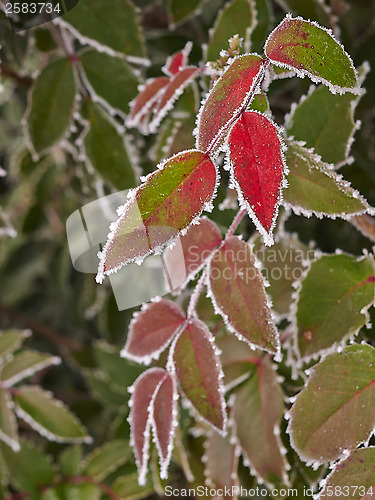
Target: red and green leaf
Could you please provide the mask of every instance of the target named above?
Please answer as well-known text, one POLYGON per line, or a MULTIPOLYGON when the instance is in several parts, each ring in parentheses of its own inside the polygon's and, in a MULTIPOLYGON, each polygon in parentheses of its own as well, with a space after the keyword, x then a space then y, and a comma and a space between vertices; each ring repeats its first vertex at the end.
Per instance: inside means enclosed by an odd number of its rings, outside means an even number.
POLYGON ((347 92, 358 93, 358 84, 356 72, 352 61, 341 45, 336 41, 330 31, 321 27, 317 23, 308 21, 298 17, 293 19, 289 14, 272 32, 266 42, 264 50, 267 57, 274 65, 296 71, 302 77, 307 76, 315 82, 321 82, 328 86, 333 93, 343 93, 347 92))
POLYGON ((258 360, 250 377, 235 390, 234 410, 233 417, 236 424, 238 440, 243 454, 257 474, 268 484, 279 484, 286 479, 286 461, 281 450, 281 442, 275 430, 280 428, 280 423, 284 413, 284 396, 271 362, 266 356, 258 360))
POLYGON ((195 224, 190 226, 186 234, 180 237, 180 241, 183 252, 183 258, 180 249, 175 246, 166 250, 163 255, 164 261, 169 274, 173 276, 181 275, 185 276, 182 281, 180 288, 184 288, 189 281, 194 278, 197 273, 201 270, 207 260, 215 249, 219 246, 222 241, 221 233, 216 224, 206 217, 202 217, 199 224, 195 224))
POLYGON ((195 132, 197 148, 205 151, 215 147, 220 146, 219 139, 223 137, 227 132, 229 127, 238 117, 242 110, 244 110, 251 101, 254 96, 256 88, 264 71, 264 61, 259 55, 252 54, 237 57, 218 80, 202 106, 198 116, 197 128, 195 132))
POLYGON ((354 344, 345 348, 342 352, 331 354, 313 368, 306 386, 298 395, 296 401, 292 407, 288 429, 293 447, 304 461, 314 461, 318 463, 323 463, 341 458, 346 450, 353 450, 361 443, 366 441, 372 433, 374 428, 375 402, 374 394, 375 384, 375 351, 372 346, 354 344))
POLYGON ((132 191, 127 203, 119 211, 120 217, 111 227, 111 231, 100 258, 97 281, 102 282, 105 276, 116 271, 126 264, 136 261, 141 262, 143 258, 169 244, 176 238, 178 234, 187 229, 201 214, 203 209, 211 210, 211 202, 215 192, 217 176, 215 166, 207 155, 197 150, 183 151, 160 165, 158 169, 147 177, 142 185, 132 191))
POLYGON ((133 385, 131 389, 133 393, 129 403, 130 409, 129 421, 131 430, 130 441, 133 447, 138 470, 139 484, 144 485, 146 481, 147 467, 149 458, 150 432, 152 426, 158 448, 160 460, 163 465, 163 469, 165 474, 169 463, 172 444, 174 422, 176 413, 176 401, 174 395, 173 381, 170 376, 164 369, 155 367, 148 370, 141 374, 133 385))
POLYGON ((129 325, 127 341, 121 355, 125 358, 149 364, 153 358, 158 358, 159 354, 165 349, 185 320, 185 313, 174 303, 164 298, 159 301, 150 303, 145 305, 140 312, 135 312, 129 325))
POLYGON ((172 76, 176 74, 181 70, 187 66, 188 58, 192 48, 192 42, 187 42, 185 46, 182 50, 175 53, 168 57, 166 63, 162 68, 163 73, 168 76, 172 76))
POLYGON ((225 433, 226 421, 226 407, 222 382, 222 371, 219 357, 213 341, 213 337, 204 323, 196 319, 191 319, 176 339, 172 347, 173 359, 173 367, 179 381, 182 392, 188 398, 199 415, 221 433, 225 433))
POLYGON ((201 70, 194 66, 189 66, 182 69, 177 73, 172 76, 156 107, 150 126, 150 131, 155 132, 161 121, 169 110, 172 108, 174 103, 182 93, 185 87, 191 83, 199 74, 201 70))
POLYGON ((240 206, 247 209, 248 213, 263 236, 266 244, 271 245, 273 241, 272 232, 276 221, 284 179, 284 175, 287 171, 282 154, 283 146, 276 127, 269 118, 257 112, 249 111, 242 114, 231 130, 228 140, 230 166, 232 177, 232 181, 238 192, 240 206))
POLYGON ((258 268, 253 254, 249 245, 237 237, 233 236, 227 239, 222 247, 217 250, 210 261, 209 274, 209 293, 216 310, 222 315, 230 331, 234 332, 240 339, 246 342, 253 348, 259 348, 275 354, 279 349, 279 342, 278 333, 272 317, 271 311, 265 291, 263 278, 258 268))

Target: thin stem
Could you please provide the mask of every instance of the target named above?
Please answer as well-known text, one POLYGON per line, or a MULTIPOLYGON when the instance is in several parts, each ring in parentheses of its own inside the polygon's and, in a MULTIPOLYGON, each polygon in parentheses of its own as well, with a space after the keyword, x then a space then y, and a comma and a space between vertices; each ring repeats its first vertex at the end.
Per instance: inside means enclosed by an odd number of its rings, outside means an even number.
POLYGON ((243 209, 238 212, 233 221, 226 234, 225 239, 224 241, 234 234, 243 217, 244 217, 247 211, 245 210, 247 209, 243 209))

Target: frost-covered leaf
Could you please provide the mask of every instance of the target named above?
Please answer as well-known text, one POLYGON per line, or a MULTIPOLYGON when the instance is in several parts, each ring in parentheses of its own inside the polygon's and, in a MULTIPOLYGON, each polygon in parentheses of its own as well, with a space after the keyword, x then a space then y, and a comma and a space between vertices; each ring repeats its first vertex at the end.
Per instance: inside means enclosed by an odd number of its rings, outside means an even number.
POLYGON ((86 382, 94 398, 104 405, 112 408, 118 411, 118 409, 126 405, 128 400, 128 394, 125 387, 121 387, 108 380, 101 371, 91 370, 85 370, 83 374, 86 382))
POLYGON ((114 51, 138 58, 145 58, 145 50, 143 38, 137 19, 136 9, 133 3, 129 0, 82 0, 63 17, 63 24, 68 26, 79 39, 96 47, 103 45, 114 51))
POLYGON ((206 61, 214 61, 219 58, 220 52, 228 47, 228 40, 237 33, 244 41, 245 51, 249 50, 249 43, 250 33, 254 23, 254 5, 252 0, 232 0, 225 4, 224 8, 220 11, 216 19, 214 26, 211 30, 206 52, 206 61))
POLYGON ((139 125, 140 120, 146 116, 147 117, 154 107, 162 97, 166 88, 170 81, 169 77, 158 77, 154 78, 148 79, 143 86, 139 87, 139 93, 135 99, 130 104, 131 111, 129 115, 126 123, 128 127, 134 127, 139 125))
POLYGON ((208 155, 196 150, 182 152, 161 164, 157 170, 148 176, 143 184, 133 191, 127 202, 121 209, 121 215, 114 225, 102 253, 99 266, 97 281, 101 282, 105 276, 114 272, 127 263, 134 261, 140 261, 146 256, 172 242, 180 232, 189 227, 191 223, 199 217, 204 208, 211 209, 210 204, 215 192, 217 175, 215 167, 208 155))
POLYGON ((259 359, 263 353, 260 351, 255 351, 249 347, 247 343, 239 340, 236 336, 228 334, 221 337, 215 341, 221 352, 221 359, 224 375, 224 382, 226 390, 229 390, 245 380, 254 370, 259 359))
POLYGON ((115 125, 98 105, 91 101, 87 100, 85 106, 85 110, 89 123, 89 129, 84 138, 84 148, 89 161, 102 178, 110 183, 118 189, 126 189, 136 186, 135 175, 124 140, 123 134, 120 134, 115 125))
POLYGON ((182 261, 180 249, 176 247, 169 248, 164 252, 163 257, 169 274, 173 276, 181 276, 183 281, 179 288, 184 288, 189 281, 195 277, 215 249, 219 246, 222 241, 221 232, 214 222, 205 217, 201 217, 199 225, 192 225, 188 230, 186 234, 179 239, 183 250, 183 261, 182 261))
POLYGON ((145 485, 139 485, 137 472, 133 473, 125 474, 117 478, 111 487, 112 491, 118 496, 119 500, 140 500, 149 496, 156 492, 151 479, 148 480, 145 485))
POLYGON ((185 315, 179 306, 169 300, 163 299, 159 301, 150 303, 146 305, 138 312, 134 313, 133 318, 129 325, 127 340, 125 346, 121 352, 121 356, 139 362, 143 362, 149 364, 153 358, 158 358, 159 354, 166 348, 185 320, 185 315))
POLYGON ((221 380, 222 374, 220 361, 213 342, 213 337, 204 323, 196 319, 191 319, 176 339, 172 347, 174 368, 182 390, 200 416, 220 432, 224 432, 226 425, 226 415, 224 393, 221 380))
POLYGON ((91 438, 88 437, 86 431, 76 417, 59 401, 53 398, 51 394, 35 386, 23 386, 18 388, 14 396, 17 415, 29 424, 33 428, 46 438, 58 442, 91 442, 91 438))
POLYGON ((253 54, 246 55, 237 57, 218 80, 212 90, 203 104, 199 113, 196 132, 196 144, 198 149, 207 150, 219 145, 217 142, 224 134, 228 132, 229 127, 239 115, 241 111, 247 107, 253 97, 260 78, 263 73, 263 67, 264 61, 260 56, 253 54))
POLYGON ((129 113, 129 102, 134 99, 138 92, 138 79, 134 73, 123 59, 90 49, 83 52, 78 56, 82 65, 89 84, 98 96, 103 99, 112 107, 125 113, 129 113))
POLYGON ((62 58, 52 62, 43 68, 37 79, 29 97, 29 105, 26 115, 28 132, 34 149, 39 153, 51 147, 63 138, 66 133, 72 118, 76 89, 72 63, 68 58, 62 58))
POLYGON ((187 2, 186 0, 168 0, 168 10, 170 22, 174 25, 179 23, 191 16, 196 12, 198 8, 202 1, 203 0, 191 0, 187 2))
POLYGON ((191 83, 199 74, 201 70, 194 66, 189 66, 182 69, 172 76, 155 109, 153 118, 150 124, 150 131, 155 133, 161 121, 169 110, 172 108, 174 103, 182 93, 185 87, 191 83))
POLYGON ((331 91, 340 93, 349 92, 358 93, 358 83, 355 69, 349 56, 329 31, 321 27, 317 23, 313 23, 300 18, 293 18, 288 14, 284 19, 272 32, 268 38, 264 48, 266 56, 275 65, 297 71, 300 76, 307 76, 315 82, 321 82, 329 86, 331 91))
POLYGON ((139 485, 145 485, 146 481, 147 466, 149 458, 150 432, 152 427, 158 446, 159 455, 163 466, 163 471, 166 475, 172 449, 173 429, 176 407, 175 409, 176 401, 173 397, 173 382, 169 374, 164 370, 160 368, 151 368, 146 371, 137 379, 132 388, 133 393, 130 403, 130 416, 129 420, 131 428, 131 438, 130 442, 133 447, 138 471, 139 485), (157 397, 160 390, 162 390, 160 398, 157 397), (164 418, 164 422, 160 422, 160 418, 164 418))
POLYGON ((233 416, 236 426, 238 440, 244 457, 249 461, 251 466, 265 483, 276 484, 286 480, 286 462, 281 449, 281 442, 278 435, 280 424, 284 411, 284 397, 271 361, 266 356, 258 360, 256 367, 249 379, 247 380, 235 390, 234 412, 233 416))
POLYGON ((248 109, 248 111, 257 111, 265 114, 270 113, 270 108, 268 100, 266 93, 263 90, 260 94, 256 94, 250 105, 248 109))
POLYGON ((276 222, 284 177, 287 172, 282 152, 283 146, 276 127, 269 118, 257 112, 250 111, 242 114, 232 128, 228 138, 229 156, 231 172, 231 179, 237 190, 240 206, 247 209, 248 213, 263 236, 265 243, 270 246, 273 242, 272 230, 276 222))
POLYGON ((177 74, 181 70, 187 66, 188 58, 192 48, 192 42, 187 42, 185 46, 182 50, 175 53, 168 57, 166 62, 162 69, 162 70, 167 76, 171 76, 177 74))
POLYGON ((20 348, 25 339, 30 335, 30 330, 23 330, 9 329, 0 333, 0 359, 3 363, 4 358, 5 358, 10 354, 20 348))
POLYGON ((273 321, 270 307, 265 292, 263 278, 257 266, 249 245, 237 237, 233 236, 228 238, 223 246, 217 250, 210 261, 209 278, 210 295, 217 311, 222 315, 228 326, 229 330, 233 331, 240 339, 249 343, 253 348, 258 347, 275 354, 279 348, 278 332, 273 321))
POLYGON ((14 412, 13 405, 10 395, 9 391, 1 388, 0 391, 0 440, 4 442, 9 446, 15 451, 19 451, 20 445, 19 447, 16 419, 14 412))
POLYGON ((19 487, 21 491, 26 491, 30 493, 39 493, 41 488, 53 482, 55 474, 51 461, 48 455, 43 451, 30 442, 22 440, 20 443, 20 451, 16 452, 12 451, 9 447, 2 447, 2 453, 4 457, 7 468, 12 477, 12 481, 19 487))
POLYGON ((58 457, 59 468, 59 472, 64 476, 71 476, 78 475, 80 470, 80 466, 82 461, 82 454, 83 454, 81 445, 72 445, 64 450, 58 457))
POLYGON ((347 161, 349 154, 353 135, 357 127, 354 117, 354 108, 358 101, 358 97, 348 93, 344 95, 332 94, 325 85, 318 87, 312 87, 313 90, 299 102, 297 106, 293 108, 291 114, 286 122, 286 130, 288 134, 298 141, 305 141, 308 148, 314 148, 315 153, 320 154, 325 162, 337 164, 347 161))
POLYGON ((128 461, 131 455, 129 445, 127 440, 117 439, 108 442, 101 447, 97 448, 86 458, 83 473, 93 478, 97 481, 101 481, 128 461))
POLYGON ((10 387, 22 380, 50 366, 60 364, 60 358, 39 352, 38 351, 24 350, 16 355, 6 362, 5 362, 0 370, 0 375, 1 385, 4 387, 10 387))
POLYGON ((367 447, 369 448, 355 450, 344 460, 336 464, 333 470, 324 483, 324 487, 319 496, 321 499, 329 497, 333 499, 349 497, 353 500, 371 500, 375 492, 375 477, 374 473, 375 467, 375 447, 367 447))
POLYGON ((308 273, 301 283, 297 308, 297 341, 301 357, 310 356, 324 349, 329 349, 335 342, 339 343, 355 333, 369 321, 367 310, 374 303, 375 283, 375 268, 373 258, 369 256, 360 258, 344 254, 338 255, 326 255, 312 263, 308 273))
POLYGON ((342 352, 331 354, 318 364, 314 366, 306 386, 298 396, 290 411, 291 417, 288 428, 293 446, 303 460, 318 463, 322 463, 338 459, 343 456, 345 450, 353 450, 361 443, 367 440, 373 431, 375 420, 375 400, 374 396, 375 376, 375 350, 372 346, 355 344, 345 348, 342 352))
MULTIPOLYGON (((238 472, 238 456, 236 443, 233 437, 233 421, 228 422, 228 434, 224 437, 214 431, 211 432, 205 443, 205 452, 204 457, 206 482, 211 488, 220 489, 226 489, 230 492, 235 490, 239 485, 238 472)), ((233 500, 237 498, 235 495, 231 496, 228 494, 222 496, 225 498, 233 498, 233 500)))
POLYGON ((283 193, 284 201, 291 206, 296 213, 309 216, 313 213, 319 217, 325 215, 332 218, 338 217, 347 218, 353 215, 361 214, 372 211, 367 202, 356 190, 327 164, 299 143, 290 141, 286 155, 286 161, 290 172, 287 178, 288 186, 283 193))
POLYGON ((295 234, 283 234, 272 247, 266 247, 261 241, 260 235, 253 240, 255 256, 262 262, 262 274, 266 278, 270 285, 266 290, 272 300, 273 308, 281 317, 286 317, 289 313, 292 302, 292 295, 295 290, 293 284, 302 278, 305 267, 304 263, 309 258, 314 259, 314 251, 299 241, 295 234))

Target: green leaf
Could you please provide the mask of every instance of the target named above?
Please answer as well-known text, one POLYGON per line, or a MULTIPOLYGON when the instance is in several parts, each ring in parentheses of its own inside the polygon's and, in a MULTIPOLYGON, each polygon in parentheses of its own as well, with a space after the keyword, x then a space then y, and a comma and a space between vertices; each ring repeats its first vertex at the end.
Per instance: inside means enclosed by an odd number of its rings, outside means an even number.
POLYGON ((78 420, 60 401, 53 399, 51 394, 38 387, 22 387, 18 388, 14 398, 16 405, 16 414, 42 435, 48 439, 60 442, 91 442, 91 438, 88 437, 86 432, 78 420))
POLYGON ((194 142, 193 131, 195 127, 195 116, 193 115, 185 120, 179 120, 171 119, 165 122, 164 126, 160 127, 160 131, 157 138, 157 142, 153 151, 153 160, 159 162, 169 157, 174 155, 183 150, 192 149, 194 146, 194 142))
POLYGON ((316 21, 322 25, 325 26, 331 27, 330 24, 334 16, 327 5, 323 4, 320 0, 305 0, 302 2, 299 0, 284 0, 285 3, 290 10, 289 11, 296 15, 302 16, 303 18, 313 20, 311 21, 316 21))
POLYGON ((82 447, 79 445, 74 445, 67 448, 60 454, 59 459, 59 467, 60 473, 64 476, 73 476, 78 474, 79 472, 82 459, 82 447))
POLYGON ((262 274, 266 278, 270 285, 267 289, 267 293, 270 295, 274 310, 282 317, 286 317, 289 313, 292 302, 292 296, 295 291, 294 283, 300 280, 306 267, 305 263, 309 257, 314 258, 314 251, 299 241, 296 235, 285 233, 282 237, 278 238, 275 244, 271 247, 266 247, 258 233, 253 240, 254 248, 254 253, 258 260, 263 263, 262 274))
POLYGON ((129 113, 129 103, 138 93, 138 86, 139 80, 123 59, 115 57, 111 57, 110 55, 93 50, 87 50, 78 55, 88 81, 97 95, 104 99, 110 106, 125 113, 129 113))
POLYGON ((2 446, 2 452, 13 483, 19 487, 21 491, 25 491, 32 493, 36 493, 43 487, 52 483, 55 475, 52 464, 47 454, 28 441, 20 441, 20 452, 15 452, 6 446, 2 446))
POLYGON ((13 404, 10 396, 10 392, 4 389, 0 389, 0 440, 2 441, 12 448, 12 450, 16 452, 19 451, 20 447, 18 440, 18 436, 17 429, 16 419, 13 408, 13 404))
POLYGON ((320 498, 325 498, 329 496, 333 499, 349 497, 353 500, 371 499, 375 492, 375 478, 374 474, 375 466, 375 447, 367 447, 369 448, 355 450, 345 459, 337 464, 331 473, 327 478, 323 489, 320 494, 320 498))
POLYGON ((301 284, 297 308, 297 338, 299 351, 302 357, 310 356, 324 349, 330 348, 334 343, 339 342, 357 333, 369 320, 367 311, 374 302, 375 282, 375 270, 373 258, 369 256, 358 258, 350 255, 343 254, 339 255, 326 255, 311 264, 311 268, 301 284))
POLYGON ((281 450, 281 443, 274 428, 279 429, 284 410, 284 396, 277 379, 277 375, 273 368, 271 361, 267 357, 259 358, 249 379, 239 386, 235 391, 234 413, 233 417, 236 423, 237 435, 242 453, 248 460, 259 476, 265 481, 274 485, 286 480, 286 462, 281 450))
POLYGON ((345 219, 352 215, 357 215, 372 211, 367 202, 356 190, 327 164, 321 161, 318 157, 298 143, 293 141, 289 141, 286 156, 286 162, 290 172, 287 177, 288 188, 283 191, 284 201, 293 208, 295 213, 309 216, 313 213, 320 218, 324 215, 332 218, 341 217, 345 219))
POLYGON ((308 148, 314 148, 315 153, 320 154, 325 162, 337 164, 347 161, 354 132, 358 126, 354 120, 354 109, 359 99, 351 94, 339 95, 332 94, 326 86, 313 87, 308 95, 304 97, 292 111, 286 122, 286 132, 297 141, 305 141, 308 148))
POLYGON ((275 65, 297 71, 302 76, 308 76, 313 82, 321 82, 328 86, 333 93, 344 93, 348 91, 358 94, 358 85, 356 72, 352 61, 341 45, 334 39, 330 32, 314 23, 287 15, 268 37, 264 50, 267 57, 275 65))
POLYGON ((200 5, 202 0, 191 0, 188 2, 185 0, 168 0, 168 10, 170 21, 173 25, 177 24, 189 17, 193 15, 200 5))
POLYGON ((30 336, 31 332, 28 330, 23 330, 9 329, 0 333, 0 358, 1 362, 5 358, 10 354, 20 348, 25 339, 30 336))
POLYGON ((258 111, 261 113, 270 114, 270 108, 268 99, 266 94, 263 90, 260 94, 255 95, 253 100, 248 108, 248 110, 258 111))
POLYGON ((97 47, 98 43, 108 47, 114 51, 139 58, 145 58, 145 50, 143 37, 138 24, 137 16, 135 7, 130 0, 81 0, 78 4, 63 17, 64 24, 69 23, 73 28, 73 32, 79 39, 82 34, 86 43, 90 43, 97 47))
POLYGON ((119 190, 128 189, 135 186, 135 176, 123 136, 119 133, 114 124, 98 105, 90 101, 86 101, 84 110, 89 121, 90 127, 88 132, 84 138, 84 146, 88 159, 97 172, 101 175, 103 179, 109 182, 119 190))
POLYGON ((145 486, 140 486, 138 483, 138 474, 136 472, 119 477, 114 483, 111 488, 118 496, 120 500, 140 500, 154 493, 155 489, 150 479, 149 478, 145 486))
POLYGON ((131 451, 127 440, 118 439, 108 442, 104 446, 97 448, 87 457, 85 466, 83 472, 98 481, 101 481, 128 461, 131 456, 131 451))
POLYGON ((50 148, 63 138, 71 122, 76 91, 75 80, 71 61, 67 57, 56 60, 44 67, 37 79, 29 98, 29 106, 26 115, 28 131, 33 146, 37 153, 44 151, 50 148))
POLYGON ((113 384, 101 371, 85 370, 84 375, 87 384, 94 397, 102 404, 117 410, 128 403, 129 395, 125 387, 122 388, 116 384, 113 384))
POLYGON ((69 498, 74 498, 74 500, 101 500, 103 493, 102 489, 94 484, 82 483, 72 488, 71 497, 69 498))
POLYGON ((213 29, 211 30, 206 52, 206 61, 214 61, 218 59, 221 51, 228 48, 228 40, 236 34, 243 38, 246 53, 249 49, 249 43, 250 33, 254 23, 254 9, 252 0, 232 0, 224 5, 224 7, 219 13, 216 19, 213 29))
POLYGON ((306 386, 298 395, 296 401, 291 410, 291 417, 288 428, 293 447, 304 461, 314 461, 319 464, 338 459, 344 455, 344 450, 352 450, 370 437, 374 427, 375 401, 374 395, 375 375, 375 350, 372 346, 355 344, 345 348, 342 352, 331 354, 318 364, 314 366, 306 386))
POLYGON ((57 365, 61 363, 61 358, 42 353, 38 351, 24 350, 5 363, 0 371, 0 378, 1 382, 4 387, 10 387, 14 385, 25 378, 29 377, 51 365, 57 365))
POLYGON ((263 49, 264 41, 267 37, 271 29, 274 16, 273 11, 272 5, 270 0, 254 0, 255 14, 255 25, 251 33, 251 37, 250 42, 251 50, 255 52, 262 53, 263 49))
POLYGON ((212 200, 215 194, 217 174, 215 166, 208 155, 198 150, 188 150, 180 153, 160 165, 158 169, 149 175, 144 181, 133 193, 121 210, 121 215, 114 225, 109 237, 101 254, 97 278, 97 282, 102 282, 105 276, 115 272, 128 263, 136 261, 140 264, 146 256, 174 241, 179 233, 188 228, 193 221, 197 220, 204 209, 210 210, 212 200))

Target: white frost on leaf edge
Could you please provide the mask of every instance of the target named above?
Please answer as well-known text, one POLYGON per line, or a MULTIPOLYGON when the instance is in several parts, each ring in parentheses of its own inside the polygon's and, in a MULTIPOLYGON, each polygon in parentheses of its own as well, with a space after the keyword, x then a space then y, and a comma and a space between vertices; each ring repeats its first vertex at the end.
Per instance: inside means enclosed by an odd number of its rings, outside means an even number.
POLYGON ((14 404, 11 397, 9 390, 3 390, 5 401, 6 407, 9 413, 8 412, 11 433, 12 435, 5 433, 1 427, 0 430, 0 440, 7 444, 14 452, 20 452, 20 445, 18 440, 17 429, 17 425, 16 418, 14 412, 14 404))
POLYGON ((342 45, 334 36, 332 30, 320 25, 315 21, 307 20, 299 16, 294 17, 289 13, 269 35, 264 45, 264 52, 268 60, 273 64, 279 67, 294 71, 299 78, 309 77, 314 83, 322 83, 328 87, 333 94, 337 93, 342 94, 349 92, 359 96, 363 91, 358 84, 358 74, 353 62, 351 58, 342 45), (357 81, 357 85, 352 88, 341 87, 333 84, 324 78, 311 74, 308 70, 295 68, 288 64, 273 60, 267 55, 267 45, 271 37, 278 28, 283 24, 286 19, 293 20, 298 20, 316 27, 323 31, 325 31, 342 50, 348 59, 350 65, 354 72, 357 81))
POLYGON ((164 65, 161 69, 163 73, 167 76, 171 77, 173 75, 169 70, 168 68, 173 60, 173 59, 177 54, 182 53, 182 63, 179 69, 179 70, 185 68, 187 65, 188 59, 193 46, 192 42, 188 41, 185 45, 183 49, 169 56, 168 57, 164 65))
MULTIPOLYGON (((61 358, 54 356, 49 356, 49 357, 40 361, 32 366, 22 369, 17 373, 10 378, 4 380, 2 376, 2 369, 0 372, 1 387, 7 388, 11 387, 20 381, 31 376, 40 371, 50 366, 55 365, 55 366, 61 364, 61 358)), ((28 351, 22 351, 23 353, 30 352, 37 354, 43 354, 37 351, 26 350, 28 351)), ((12 356, 10 360, 6 363, 12 362, 12 358, 15 356, 12 356)))

